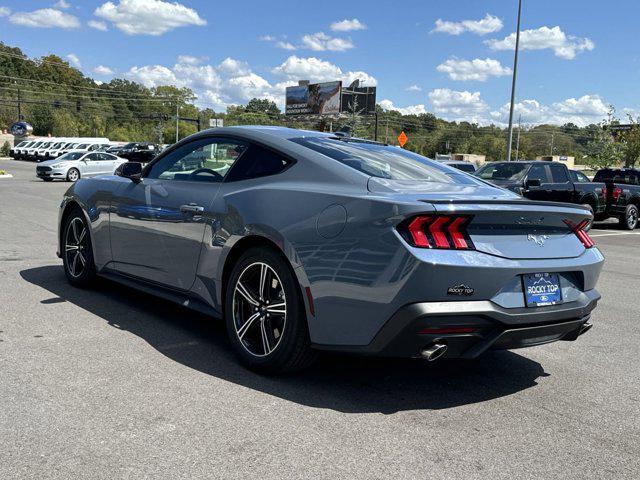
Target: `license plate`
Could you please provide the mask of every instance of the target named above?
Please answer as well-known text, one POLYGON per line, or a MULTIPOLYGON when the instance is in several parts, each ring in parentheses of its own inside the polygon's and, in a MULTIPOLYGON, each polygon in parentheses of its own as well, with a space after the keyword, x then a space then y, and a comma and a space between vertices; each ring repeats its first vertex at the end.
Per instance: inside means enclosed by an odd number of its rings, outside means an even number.
POLYGON ((559 275, 550 273, 536 273, 534 274, 527 274, 523 275, 523 282, 526 305, 529 307, 534 307, 554 305, 562 303, 562 295, 560 286, 559 275))

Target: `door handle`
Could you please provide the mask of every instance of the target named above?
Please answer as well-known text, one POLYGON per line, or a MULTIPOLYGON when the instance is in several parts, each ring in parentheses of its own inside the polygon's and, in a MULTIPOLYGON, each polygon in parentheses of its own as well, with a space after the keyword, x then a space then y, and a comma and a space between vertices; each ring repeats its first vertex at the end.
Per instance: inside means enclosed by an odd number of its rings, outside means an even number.
POLYGON ((192 204, 182 205, 180 207, 180 211, 184 213, 200 214, 204 212, 204 207, 191 203, 192 204))

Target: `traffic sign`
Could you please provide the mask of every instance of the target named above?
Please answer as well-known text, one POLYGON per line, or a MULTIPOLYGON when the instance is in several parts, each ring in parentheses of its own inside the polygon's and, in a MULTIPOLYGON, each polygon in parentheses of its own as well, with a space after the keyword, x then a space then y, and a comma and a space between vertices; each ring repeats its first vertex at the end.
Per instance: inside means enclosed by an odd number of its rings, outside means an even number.
POLYGON ((404 131, 402 131, 397 138, 398 142, 401 147, 405 147, 404 146, 408 140, 408 138, 404 131))

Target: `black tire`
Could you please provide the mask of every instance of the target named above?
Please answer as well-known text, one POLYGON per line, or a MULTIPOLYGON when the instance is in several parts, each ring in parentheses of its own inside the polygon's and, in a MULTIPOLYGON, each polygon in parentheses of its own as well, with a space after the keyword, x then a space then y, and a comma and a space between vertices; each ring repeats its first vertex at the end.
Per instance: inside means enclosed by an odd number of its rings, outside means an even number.
POLYGON ((293 372, 306 368, 315 360, 317 353, 311 347, 305 310, 298 283, 287 261, 277 251, 264 247, 257 247, 248 250, 240 257, 234 266, 226 285, 225 296, 225 320, 230 341, 239 359, 247 368, 262 373, 272 374, 293 372), (262 265, 266 265, 264 296, 260 295, 252 274, 261 272, 262 265), (273 305, 284 302, 284 315, 273 313, 271 318, 266 314, 271 296, 273 305), (235 292, 240 278, 255 304, 250 302, 247 297, 235 292), (275 344, 270 352, 264 345, 266 337, 269 348, 275 344), (251 322, 250 318, 257 315, 262 315, 251 322), (240 332, 249 323, 242 336, 240 332))
POLYGON ((70 182, 75 182, 81 178, 81 176, 79 170, 75 168, 70 168, 67 174, 66 180, 70 182))
POLYGON ((634 230, 638 226, 639 212, 638 207, 632 204, 631 204, 626 207, 624 215, 619 218, 620 225, 623 229, 630 230, 634 230))
POLYGON ((586 225, 584 229, 585 231, 589 231, 592 228, 594 219, 594 208, 589 204, 582 204, 582 208, 583 207, 591 212, 592 218, 590 222, 586 225))
POLYGON ((61 252, 63 260, 64 271, 69 283, 77 287, 85 288, 91 286, 96 278, 96 271, 93 257, 90 231, 83 213, 78 206, 66 218, 64 224, 61 242, 61 252), (76 249, 68 248, 73 245, 80 247, 76 249), (85 231, 82 235, 82 227, 85 231), (76 241, 79 237, 80 241, 76 241))

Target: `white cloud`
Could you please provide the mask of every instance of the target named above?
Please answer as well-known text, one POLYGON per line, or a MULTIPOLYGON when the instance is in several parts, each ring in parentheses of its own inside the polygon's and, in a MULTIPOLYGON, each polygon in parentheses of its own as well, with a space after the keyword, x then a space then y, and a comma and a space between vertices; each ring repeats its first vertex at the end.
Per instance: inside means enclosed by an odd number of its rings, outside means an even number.
POLYGON ((479 20, 465 20, 458 22, 444 21, 441 19, 436 20, 435 27, 431 32, 441 33, 445 33, 453 35, 459 35, 465 32, 469 32, 478 35, 485 35, 489 33, 497 32, 503 28, 503 23, 501 19, 486 13, 485 17, 479 20))
POLYGON ((88 26, 97 30, 102 31, 107 31, 108 29, 106 22, 94 20, 91 20, 87 22, 88 26))
POLYGON ((260 36, 259 39, 261 41, 268 42, 272 42, 276 40, 276 37, 275 37, 271 35, 262 35, 264 36, 260 36))
POLYGON ((53 5, 55 8, 62 9, 67 9, 71 7, 70 3, 64 0, 59 0, 53 5))
POLYGON ((57 28, 70 29, 80 27, 80 22, 77 17, 59 10, 48 8, 41 9, 29 12, 15 12, 8 20, 14 24, 28 27, 41 28, 57 28))
POLYGON ((291 43, 286 41, 279 41, 275 43, 277 47, 285 50, 292 51, 297 49, 297 47, 291 43))
POLYGON ((492 76, 501 76, 510 75, 512 72, 510 68, 502 66, 498 60, 488 58, 484 59, 465 60, 463 59, 451 58, 436 67, 437 71, 447 74, 452 80, 463 81, 479 81, 483 82, 492 76))
POLYGON ((361 83, 367 86, 374 86, 378 83, 374 77, 365 72, 359 71, 350 71, 345 73, 337 66, 329 62, 313 57, 304 58, 293 55, 285 60, 281 65, 272 69, 272 73, 284 78, 290 82, 296 82, 299 80, 309 80, 312 82, 319 82, 341 80, 348 85, 355 79, 359 79, 361 83))
POLYGON ((489 109, 488 105, 481 97, 480 92, 456 91, 445 88, 431 90, 428 95, 429 102, 433 108, 433 112, 447 119, 459 121, 468 121, 474 123, 486 123, 485 116, 489 109))
POLYGON ((178 63, 182 64, 197 65, 198 65, 202 63, 207 60, 207 57, 199 57, 188 55, 179 55, 178 58, 178 63))
POLYGON ((405 107, 396 107, 391 100, 383 99, 378 103, 383 110, 388 111, 397 111, 404 115, 418 115, 428 113, 424 104, 413 105, 405 107))
MULTIPOLYGON (((588 38, 581 38, 567 35, 557 26, 551 28, 544 26, 537 29, 522 30, 520 40, 520 48, 523 50, 535 50, 552 49, 557 57, 570 60, 583 51, 592 51, 595 47, 593 41, 588 38)), ((512 33, 501 40, 493 39, 484 41, 492 50, 511 50, 515 49, 516 34, 512 33)))
POLYGON ((99 65, 93 69, 93 73, 94 73, 101 76, 109 76, 114 74, 116 72, 110 68, 106 66, 102 65, 99 65))
POLYGON ((177 2, 169 2, 161 0, 121 0, 116 4, 110 1, 103 4, 96 9, 94 15, 111 22, 120 30, 129 35, 152 35, 157 36, 179 27, 192 25, 201 26, 206 25, 206 21, 199 16, 198 12, 177 2))
POLYGON ((356 18, 350 19, 345 19, 341 21, 334 22, 330 25, 330 29, 333 31, 343 32, 359 30, 363 30, 367 28, 367 26, 361 22, 356 18))
MULTIPOLYGON (((568 123, 573 123, 579 126, 584 126, 602 121, 608 115, 609 107, 599 95, 585 95, 579 98, 569 98, 549 105, 545 105, 534 99, 528 99, 517 102, 514 106, 514 113, 516 117, 522 116, 522 122, 526 124, 549 124, 562 125, 568 123)), ((491 112, 491 117, 501 124, 507 124, 510 104, 506 103, 499 110, 491 112)))
POLYGON ((7 7, 3 6, 0 6, 0 17, 5 17, 10 15, 11 14, 11 10, 7 7))
POLYGON ((412 92, 421 92, 422 90, 422 88, 417 85, 413 84, 405 88, 405 91, 412 92))
POLYGON ((77 55, 73 53, 69 53, 66 57, 69 61, 71 65, 79 69, 80 68, 82 67, 81 61, 77 55))
POLYGON ((355 47, 351 40, 342 38, 332 37, 322 32, 316 32, 318 33, 304 35, 302 38, 302 43, 303 47, 316 51, 344 51, 355 47))

